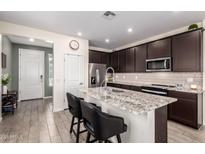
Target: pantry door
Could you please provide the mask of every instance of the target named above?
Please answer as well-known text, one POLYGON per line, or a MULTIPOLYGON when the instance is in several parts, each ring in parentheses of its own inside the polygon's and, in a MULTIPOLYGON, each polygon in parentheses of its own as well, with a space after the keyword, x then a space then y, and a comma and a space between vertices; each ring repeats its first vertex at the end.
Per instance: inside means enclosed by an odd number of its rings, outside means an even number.
POLYGON ((82 55, 78 55, 66 54, 65 57, 65 84, 65 96, 65 106, 67 106, 67 102, 66 93, 68 92, 73 94, 74 95, 78 95, 79 91, 80 88, 81 90, 84 86, 84 60, 82 55))

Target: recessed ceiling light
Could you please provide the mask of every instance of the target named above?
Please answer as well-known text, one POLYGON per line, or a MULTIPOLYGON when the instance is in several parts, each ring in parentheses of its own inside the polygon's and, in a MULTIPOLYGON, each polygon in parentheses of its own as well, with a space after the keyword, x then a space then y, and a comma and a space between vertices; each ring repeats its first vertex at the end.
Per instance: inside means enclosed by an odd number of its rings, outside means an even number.
POLYGON ((47 43, 52 43, 54 42, 50 40, 46 40, 47 43))
POLYGON ((30 42, 34 42, 35 40, 32 38, 29 39, 30 42))
POLYGON ((105 42, 108 43, 111 41, 109 39, 105 39, 105 42))
POLYGON ((128 28, 128 32, 130 33, 134 30, 132 28, 128 28))
POLYGON ((78 36, 82 36, 82 33, 80 32, 77 33, 78 36))

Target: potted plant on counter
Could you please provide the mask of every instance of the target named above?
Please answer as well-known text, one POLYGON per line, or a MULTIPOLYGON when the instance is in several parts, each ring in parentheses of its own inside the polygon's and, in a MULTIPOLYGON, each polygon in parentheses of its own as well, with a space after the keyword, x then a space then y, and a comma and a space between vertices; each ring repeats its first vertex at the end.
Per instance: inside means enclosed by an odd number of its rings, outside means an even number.
POLYGON ((2 79, 2 92, 3 94, 7 94, 8 88, 7 86, 9 82, 11 79, 10 75, 8 74, 3 74, 2 79))

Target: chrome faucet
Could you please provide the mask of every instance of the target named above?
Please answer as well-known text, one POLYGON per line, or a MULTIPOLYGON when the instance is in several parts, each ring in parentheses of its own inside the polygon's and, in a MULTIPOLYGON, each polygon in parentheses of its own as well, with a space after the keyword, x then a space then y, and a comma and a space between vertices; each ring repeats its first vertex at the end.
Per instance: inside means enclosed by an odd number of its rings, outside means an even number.
POLYGON ((114 72, 115 74, 113 67, 109 67, 106 69, 106 73, 104 81, 105 83, 105 87, 107 88, 108 75, 107 77, 108 74, 108 71, 111 70, 112 70, 112 79, 114 82, 114 72))

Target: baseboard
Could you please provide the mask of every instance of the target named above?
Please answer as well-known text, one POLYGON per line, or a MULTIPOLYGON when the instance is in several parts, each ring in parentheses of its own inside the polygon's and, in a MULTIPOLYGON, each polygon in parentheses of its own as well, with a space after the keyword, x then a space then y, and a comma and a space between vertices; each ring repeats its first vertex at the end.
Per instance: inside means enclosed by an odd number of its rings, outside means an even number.
POLYGON ((46 99, 53 98, 53 96, 47 96, 43 97, 43 99, 46 99))

